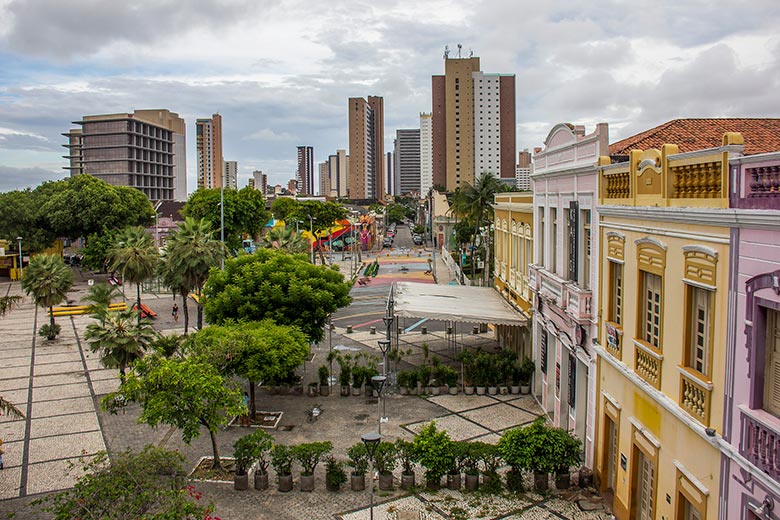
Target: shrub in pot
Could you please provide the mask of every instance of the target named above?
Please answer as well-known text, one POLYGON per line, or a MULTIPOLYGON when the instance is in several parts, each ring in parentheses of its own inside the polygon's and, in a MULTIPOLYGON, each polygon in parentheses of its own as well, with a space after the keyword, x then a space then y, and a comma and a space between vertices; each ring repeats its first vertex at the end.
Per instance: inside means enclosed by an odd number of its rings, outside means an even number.
POLYGON ((470 491, 476 491, 479 487, 479 466, 482 459, 482 446, 484 443, 476 441, 471 442, 461 441, 461 465, 466 477, 466 489, 470 491))
MULTIPOLYGON (((236 475, 242 474, 245 475, 248 482, 248 472, 252 465, 257 463, 257 467, 254 475, 254 488, 260 490, 268 488, 268 479, 267 470, 269 462, 266 455, 273 446, 273 437, 263 430, 258 430, 238 439, 234 444, 234 455, 236 466, 236 475)), ((239 485, 237 481, 236 486, 239 485)))
POLYGON ((464 388, 464 393, 471 396, 474 392, 475 373, 474 368, 474 355, 473 351, 467 349, 460 352, 457 356, 457 360, 462 364, 464 380, 463 382, 464 388))
POLYGON ((321 365, 318 370, 319 392, 321 396, 329 396, 329 379, 330 373, 328 367, 325 365, 321 365))
POLYGON ((234 450, 233 455, 235 464, 234 485, 234 490, 248 490, 248 485, 249 471, 255 460, 251 448, 246 440, 246 437, 241 437, 233 445, 234 450))
POLYGON ((410 370, 409 373, 409 388, 411 394, 416 395, 419 393, 419 374, 417 370, 410 370))
POLYGON ((381 441, 377 446, 374 455, 374 465, 379 477, 379 490, 393 490, 393 474, 398 462, 398 454, 395 444, 385 441, 381 441))
POLYGON ((521 389, 521 393, 527 394, 530 393, 530 389, 531 379, 535 371, 535 364, 533 360, 528 357, 525 357, 519 368, 519 382, 521 389))
POLYGON ((326 489, 329 491, 339 491, 341 485, 345 483, 347 479, 346 473, 344 469, 344 463, 336 460, 333 456, 329 456, 324 459, 325 463, 325 471, 326 489))
POLYGON ((352 396, 359 396, 365 379, 365 368, 360 366, 355 366, 352 370, 352 396))
POLYGON ((280 444, 276 444, 271 452, 271 465, 274 469, 277 475, 278 483, 278 490, 281 492, 287 492, 292 490, 292 472, 293 458, 291 454, 290 447, 280 444))
POLYGON ((491 382, 493 368, 491 355, 484 352, 479 352, 474 359, 474 380, 478 396, 479 395, 484 395, 488 386, 491 382))
POLYGON ((465 456, 467 451, 467 443, 463 442, 452 442, 450 445, 451 454, 450 463, 451 465, 447 472, 447 488, 451 490, 459 490, 461 486, 461 473, 465 456))
POLYGON ((397 439, 395 443, 397 457, 401 464, 402 473, 401 476, 401 488, 406 490, 409 489, 415 485, 415 480, 414 467, 417 461, 417 454, 413 443, 402 439, 397 439))
POLYGON ((562 428, 550 428, 550 438, 552 442, 551 448, 553 453, 552 457, 555 462, 554 469, 557 489, 568 489, 570 486, 570 468, 579 465, 580 461, 581 444, 581 440, 562 428))
POLYGON ((397 382, 399 386, 401 396, 402 395, 409 395, 409 389, 410 373, 407 371, 399 371, 397 374, 397 382))
POLYGON ((314 472, 318 464, 323 457, 332 451, 332 443, 329 441, 322 441, 318 442, 302 443, 291 447, 291 456, 298 462, 302 469, 301 476, 301 491, 313 491, 314 487, 314 472))
POLYGON ((424 393, 429 393, 428 388, 430 383, 431 375, 431 367, 426 365, 422 365, 417 369, 418 375, 418 389, 421 385, 424 393))
POLYGON ((340 369, 339 377, 339 381, 341 388, 341 395, 346 396, 350 395, 350 385, 352 378, 352 370, 351 357, 349 354, 345 356, 337 358, 340 369))
POLYGON ((440 487, 441 479, 452 465, 452 452, 451 447, 452 441, 446 431, 437 429, 435 422, 430 422, 421 429, 415 436, 413 441, 415 450, 419 463, 425 468, 426 484, 431 490, 440 487))
POLYGON ((449 367, 445 367, 446 369, 443 374, 443 380, 448 388, 450 395, 456 395, 458 391, 458 382, 459 374, 457 370, 453 368, 449 367))
POLYGON ((368 469, 369 463, 368 454, 365 445, 361 442, 353 445, 346 451, 350 461, 346 464, 353 468, 350 475, 351 489, 354 491, 361 491, 365 489, 365 475, 368 469))
POLYGON ((480 447, 480 451, 482 467, 483 481, 483 489, 492 493, 497 493, 501 491, 501 480, 498 474, 498 469, 502 463, 502 458, 496 446, 491 444, 483 443, 480 447))
POLYGON ((500 454, 513 471, 518 472, 525 470, 534 472, 536 490, 541 491, 546 490, 548 486, 548 476, 556 467, 555 453, 552 448, 555 442, 551 435, 551 429, 546 423, 544 417, 539 417, 531 425, 519 429, 515 428, 504 432, 497 446, 500 454))

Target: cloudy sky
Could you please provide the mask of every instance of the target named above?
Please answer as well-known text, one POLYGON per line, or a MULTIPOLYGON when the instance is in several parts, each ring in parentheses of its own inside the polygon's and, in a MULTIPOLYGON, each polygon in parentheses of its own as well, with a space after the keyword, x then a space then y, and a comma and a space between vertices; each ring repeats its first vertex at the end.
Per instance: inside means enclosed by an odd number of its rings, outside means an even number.
POLYGON ((677 117, 780 116, 780 9, 776 0, 625 0, 556 1, 496 0, 471 1, 419 0, 131 0, 0 0, 0 191, 33 186, 45 180, 64 178, 64 133, 82 116, 162 107, 178 113, 187 121, 188 189, 196 186, 195 119, 219 112, 223 117, 225 158, 239 163, 239 186, 243 186, 255 168, 269 173, 271 183, 285 183, 294 173, 297 145, 313 145, 318 163, 339 148, 347 148, 347 97, 379 95, 385 99, 386 149, 390 149, 396 128, 418 127, 418 112, 431 111, 430 75, 443 73, 443 46, 455 50, 458 43, 481 58, 482 71, 517 74, 517 149, 540 147, 549 129, 558 122, 584 124, 589 132, 597 122, 609 122, 612 142, 677 117))

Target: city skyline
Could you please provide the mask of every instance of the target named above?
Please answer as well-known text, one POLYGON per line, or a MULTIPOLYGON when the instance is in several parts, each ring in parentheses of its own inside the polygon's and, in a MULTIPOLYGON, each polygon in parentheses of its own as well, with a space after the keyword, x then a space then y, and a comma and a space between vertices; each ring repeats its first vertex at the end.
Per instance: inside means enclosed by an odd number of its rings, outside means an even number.
POLYGON ((188 190, 196 188, 195 119, 217 112, 224 117, 223 154, 239 163, 238 186, 244 186, 254 170, 268 172, 270 184, 285 184, 296 172, 296 146, 303 142, 315 147, 317 164, 348 144, 348 126, 343 107, 348 98, 374 92, 386 100, 384 149, 390 150, 395 129, 416 127, 420 112, 431 112, 431 75, 442 74, 444 45, 449 45, 450 55, 479 55, 483 70, 516 75, 516 150, 542 146, 547 131, 554 123, 569 122, 590 127, 601 121, 609 122, 611 142, 677 117, 776 116, 780 113, 780 102, 774 92, 780 80, 780 39, 773 29, 780 15, 772 2, 738 2, 725 5, 656 3, 644 5, 589 4, 537 5, 528 2, 394 3, 357 9, 352 1, 323 6, 283 1, 268 7, 238 0, 225 4, 207 2, 200 6, 139 4, 135 7, 95 2, 0 2, 0 56, 6 73, 0 77, 0 192, 67 177, 63 132, 85 114, 125 113, 145 109, 168 109, 184 118, 189 139, 187 152, 188 190), (84 23, 69 23, 75 16, 84 23))

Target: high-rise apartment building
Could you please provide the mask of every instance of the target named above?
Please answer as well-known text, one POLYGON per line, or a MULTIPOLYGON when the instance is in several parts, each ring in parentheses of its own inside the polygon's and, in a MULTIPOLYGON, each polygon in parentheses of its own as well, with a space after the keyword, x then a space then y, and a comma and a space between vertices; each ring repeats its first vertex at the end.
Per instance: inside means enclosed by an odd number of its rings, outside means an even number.
POLYGON ((186 175, 186 127, 183 119, 166 109, 149 109, 127 113, 85 116, 74 123, 82 126, 63 134, 68 138, 69 155, 65 156, 71 162, 67 168, 72 175, 89 174, 99 178, 112 185, 138 188, 153 201, 172 200, 183 201, 187 200, 186 175))
POLYGON ((350 159, 347 191, 350 198, 357 199, 383 199, 387 192, 386 187, 384 160, 384 118, 383 97, 369 96, 367 101, 362 98, 349 98, 348 108, 349 136, 349 151, 350 159))
POLYGON ((298 193, 305 195, 314 195, 315 188, 314 179, 314 154, 313 147, 309 146, 297 146, 297 172, 296 177, 298 193))
POLYGON ((254 188, 262 192, 264 195, 268 193, 268 186, 267 175, 260 170, 254 170, 252 174, 252 178, 250 180, 252 183, 254 188))
POLYGON ((459 58, 445 57, 445 76, 432 76, 432 175, 434 184, 442 182, 448 190, 454 190, 466 182, 473 185, 476 176, 490 170, 499 177, 515 178, 515 75, 487 74, 480 71, 479 57, 459 58))
POLYGON ((319 176, 319 195, 324 196, 330 196, 330 190, 329 161, 326 160, 318 164, 319 176))
MULTIPOLYGON (((400 182, 397 176, 397 171, 394 162, 394 152, 392 151, 386 153, 386 159, 385 163, 386 167, 388 182, 388 193, 396 196, 399 195, 399 186, 400 182)), ((396 140, 394 140, 393 147, 395 150, 396 140)))
POLYGON ((395 156, 396 176, 399 180, 398 187, 398 194, 405 195, 414 192, 419 195, 420 191, 420 129, 399 129, 396 131, 395 150, 394 152, 395 156))
POLYGON ((526 149, 518 153, 518 162, 516 168, 516 177, 515 186, 521 191, 531 191, 531 181, 530 177, 532 172, 531 153, 526 149))
POLYGON ((225 188, 238 189, 238 174, 237 161, 225 161, 224 166, 224 170, 225 188))
POLYGON ((334 198, 343 197, 347 197, 349 193, 348 188, 349 167, 350 157, 346 154, 346 150, 337 150, 335 155, 328 156, 328 174, 330 191, 327 195, 334 198))
POLYGON ((197 153, 198 167, 198 188, 220 188, 223 184, 223 165, 224 161, 222 149, 222 119, 220 114, 214 114, 211 118, 197 119, 196 124, 197 153))
POLYGON ((420 113, 420 120, 419 140, 420 144, 420 195, 425 197, 433 185, 433 152, 432 154, 433 146, 432 142, 433 132, 433 121, 432 114, 428 113, 420 113))

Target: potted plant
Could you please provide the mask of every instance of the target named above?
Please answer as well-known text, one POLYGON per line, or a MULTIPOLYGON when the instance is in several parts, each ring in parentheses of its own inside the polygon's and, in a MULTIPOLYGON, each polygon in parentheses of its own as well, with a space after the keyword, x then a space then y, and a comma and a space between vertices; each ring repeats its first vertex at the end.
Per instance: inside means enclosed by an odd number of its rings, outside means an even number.
POLYGON ((319 388, 319 392, 320 396, 329 396, 329 379, 330 373, 328 367, 325 365, 321 365, 318 370, 319 388))
POLYGON ((539 417, 529 426, 519 429, 512 429, 504 432, 497 446, 500 454, 514 472, 519 473, 525 470, 534 472, 535 487, 539 491, 545 491, 548 487, 549 473, 553 471, 557 463, 555 459, 555 453, 552 448, 556 442, 551 434, 544 417, 539 417))
POLYGON ((492 368, 490 355, 481 351, 480 353, 476 354, 474 358, 474 380, 476 387, 476 391, 477 395, 485 395, 491 378, 491 372, 492 368))
POLYGON ((307 395, 310 397, 316 397, 319 395, 318 388, 318 383, 316 382, 310 382, 307 387, 307 395))
POLYGON ((418 371, 414 369, 409 371, 409 390, 412 395, 419 395, 419 375, 418 371))
POLYGON ((508 349, 502 349, 501 353, 496 358, 497 369, 496 369, 499 388, 499 393, 502 395, 509 395, 509 387, 512 380, 512 376, 513 368, 516 362, 516 356, 514 352, 508 349))
POLYGON ((458 371, 451 367, 445 367, 446 369, 443 374, 444 381, 448 389, 449 395, 457 395, 458 391, 458 384, 457 384, 459 376, 458 371))
POLYGON ((398 453, 394 444, 386 441, 381 441, 377 446, 374 455, 374 466, 377 470, 380 490, 388 491, 393 489, 393 472, 397 466, 398 458, 398 453))
POLYGON ((476 491, 479 487, 479 465, 482 458, 482 448, 485 443, 477 441, 471 442, 461 442, 461 464, 465 477, 465 486, 468 491, 476 491))
POLYGON ((464 384, 464 393, 467 395, 474 395, 474 355, 472 350, 463 350, 458 354, 457 359, 461 363, 464 377, 463 386, 464 384))
POLYGON ((447 488, 451 490, 459 490, 461 486, 461 472, 463 465, 464 458, 466 453, 467 447, 465 442, 450 442, 450 449, 451 453, 449 458, 450 466, 446 474, 447 488))
POLYGON ((281 492, 287 492, 291 491, 293 486, 292 471, 293 458, 290 451, 290 447, 276 443, 271 453, 271 465, 274 469, 277 475, 278 483, 278 490, 281 492))
POLYGON ((495 355, 485 353, 486 360, 483 369, 485 372, 485 383, 487 386, 487 391, 489 395, 497 395, 498 391, 498 384, 500 381, 500 373, 501 361, 499 357, 495 355))
POLYGON ((430 394, 429 387, 431 375, 431 367, 427 365, 420 365, 417 370, 419 379, 418 380, 418 390, 422 393, 430 394))
POLYGON ((339 491, 341 485, 345 483, 347 479, 346 473, 344 469, 344 463, 336 460, 332 455, 325 458, 325 471, 326 489, 329 491, 339 491))
POLYGON ((516 359, 512 366, 511 375, 511 379, 510 392, 512 395, 516 395, 520 394, 521 389, 520 385, 521 373, 521 362, 516 359))
POLYGON ((369 463, 368 454, 365 446, 361 441, 350 447, 346 452, 350 460, 347 464, 352 468, 350 479, 351 489, 354 491, 363 491, 365 488, 365 475, 368 469, 369 463))
POLYGON ((556 489, 568 489, 570 486, 570 468, 579 465, 580 461, 581 440, 562 428, 552 428, 550 432, 550 436, 553 442, 551 447, 552 451, 552 457, 555 462, 554 472, 555 472, 556 489))
POLYGON ((336 358, 340 368, 339 379, 341 389, 341 396, 350 396, 350 385, 352 377, 352 371, 351 356, 348 354, 347 356, 336 358))
POLYGON ((397 382, 399 389, 401 395, 408 395, 410 392, 409 387, 410 375, 409 371, 399 371, 397 374, 397 382))
POLYGON ((535 364, 533 360, 528 357, 525 357, 520 365, 519 374, 520 392, 523 394, 530 394, 530 389, 531 379, 535 371, 535 364))
POLYGON ((302 443, 291 447, 291 451, 292 457, 299 463, 302 469, 300 483, 301 491, 310 492, 314 490, 314 472, 322 457, 332 451, 332 443, 329 441, 322 441, 318 442, 302 443))
POLYGON ((352 396, 360 396, 362 387, 364 382, 365 370, 362 366, 357 365, 352 368, 352 396))
POLYGON ((233 454, 235 466, 234 483, 234 489, 243 491, 248 489, 248 484, 249 472, 255 460, 253 449, 248 435, 238 439, 233 445, 234 450, 233 454))
POLYGON ((401 488, 407 490, 415 486, 415 480, 414 467, 417 460, 414 443, 401 439, 397 439, 395 443, 397 455, 400 462, 402 471, 401 478, 401 488))
POLYGON ((495 445, 485 443, 481 448, 480 452, 481 458, 483 479, 482 484, 484 489, 490 492, 497 493, 501 491, 501 480, 498 474, 498 468, 501 466, 502 460, 500 453, 495 445))
POLYGON ((414 437, 414 447, 419 462, 425 468, 426 484, 429 489, 438 489, 441 483, 441 479, 447 472, 451 466, 452 452, 450 446, 452 442, 447 432, 438 430, 436 426, 435 422, 430 422, 421 429, 414 437))

